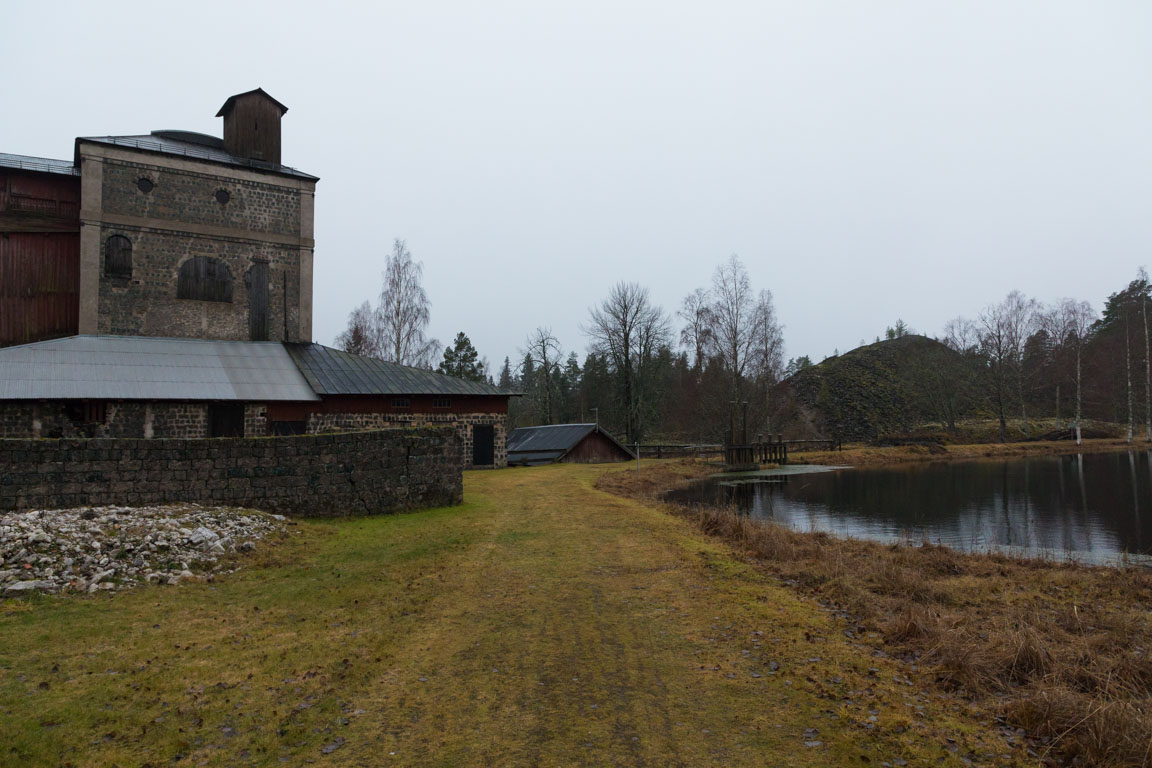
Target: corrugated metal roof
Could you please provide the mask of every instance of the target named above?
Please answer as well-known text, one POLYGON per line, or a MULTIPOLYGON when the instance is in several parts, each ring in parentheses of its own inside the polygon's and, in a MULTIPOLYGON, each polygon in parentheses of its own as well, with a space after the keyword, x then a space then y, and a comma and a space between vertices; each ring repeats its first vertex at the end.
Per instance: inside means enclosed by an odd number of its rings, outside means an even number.
POLYGON ((75 176, 80 176, 79 170, 72 161, 4 153, 0 153, 0 167, 5 167, 31 171, 52 173, 75 176))
POLYGON ((568 451, 597 428, 595 424, 566 424, 517 428, 510 433, 507 439, 507 448, 509 452, 518 451, 529 452, 552 451, 568 451))
POLYGON ((414 395, 509 396, 510 394, 486 383, 467 381, 434 372, 352 354, 313 343, 285 343, 285 347, 312 389, 319 395, 414 395))
MULTIPOLYGON (((255 169, 316 181, 317 177, 287 166, 249 158, 243 158, 232 155, 221 149, 208 146, 204 143, 179 141, 175 140, 169 135, 148 135, 89 137, 78 138, 77 142, 85 141, 182 156, 255 169)), ((161 134, 171 134, 173 131, 162 131, 161 134)))
POLYGON ((594 432, 598 432, 617 446, 625 453, 634 458, 633 452, 596 424, 564 424, 517 428, 510 433, 507 438, 508 463, 513 464, 543 464, 558 460, 579 444, 585 437, 594 432))
POLYGON ((77 336, 0 349, 0 400, 27 399, 239 400, 244 401, 312 401, 319 400, 280 343, 108 336, 77 336))

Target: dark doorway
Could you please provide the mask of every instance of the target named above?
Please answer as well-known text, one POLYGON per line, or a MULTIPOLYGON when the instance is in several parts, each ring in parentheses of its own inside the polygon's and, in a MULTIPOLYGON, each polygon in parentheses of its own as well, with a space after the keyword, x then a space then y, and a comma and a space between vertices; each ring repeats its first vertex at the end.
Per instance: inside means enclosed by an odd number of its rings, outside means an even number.
POLYGON ((473 449, 472 464, 477 466, 494 465, 494 427, 490 425, 475 425, 473 429, 473 449))
POLYGON ((268 306, 269 287, 268 282, 268 262, 255 262, 249 272, 249 312, 250 340, 257 341, 267 341, 269 337, 268 306))
POLYGON ((302 435, 306 433, 306 421, 271 421, 271 433, 275 436, 283 436, 302 435))
POLYGON ((244 404, 222 404, 209 405, 209 437, 215 438, 222 437, 244 437, 244 404))

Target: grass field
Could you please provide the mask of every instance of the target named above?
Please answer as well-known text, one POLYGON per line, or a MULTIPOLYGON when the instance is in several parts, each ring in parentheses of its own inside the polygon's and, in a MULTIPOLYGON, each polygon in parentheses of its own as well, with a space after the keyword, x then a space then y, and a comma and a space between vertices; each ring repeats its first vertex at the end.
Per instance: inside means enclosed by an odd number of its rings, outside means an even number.
POLYGON ((247 569, 217 583, 145 588, 120 594, 0 602, 0 764, 25 766, 458 765, 530 766, 687 765, 963 765, 1035 764, 978 710, 934 686, 930 674, 877 653, 883 638, 853 625, 743 560, 729 545, 646 503, 596 490, 600 467, 554 466, 466 474, 464 506, 398 516, 299 523, 279 545, 264 548, 247 569))

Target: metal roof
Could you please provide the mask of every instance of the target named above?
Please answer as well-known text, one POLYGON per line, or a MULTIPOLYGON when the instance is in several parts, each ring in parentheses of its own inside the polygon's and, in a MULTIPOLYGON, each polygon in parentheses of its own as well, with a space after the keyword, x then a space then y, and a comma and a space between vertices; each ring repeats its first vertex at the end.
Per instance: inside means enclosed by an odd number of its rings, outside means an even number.
POLYGON ((565 424, 517 428, 507 436, 507 451, 539 452, 544 451, 560 451, 565 452, 573 447, 597 428, 595 424, 565 424))
POLYGON ((264 401, 313 401, 318 400, 281 343, 273 342, 209 341, 203 340, 108 336, 77 336, 0 349, 0 400, 24 399, 219 400, 264 401))
POLYGON ((72 161, 20 155, 5 153, 0 153, 0 167, 4 167, 30 171, 53 173, 65 175, 80 176, 80 171, 72 161))
POLYGON ((511 394, 487 383, 473 382, 425 370, 352 354, 313 343, 285 343, 288 352, 308 383, 318 395, 407 395, 510 396, 511 394))
POLYGON ((176 131, 166 130, 147 135, 90 137, 79 137, 76 142, 90 142, 118 146, 147 151, 176 155, 281 174, 314 181, 319 181, 317 177, 287 166, 250 158, 237 157, 219 148, 212 147, 202 142, 175 140, 172 136, 176 131))
POLYGON ((548 463, 560 459, 593 432, 598 432, 620 448, 624 452, 634 458, 632 451, 620 443, 611 435, 596 424, 564 424, 517 428, 507 436, 507 450, 509 463, 527 463, 531 464, 548 463))

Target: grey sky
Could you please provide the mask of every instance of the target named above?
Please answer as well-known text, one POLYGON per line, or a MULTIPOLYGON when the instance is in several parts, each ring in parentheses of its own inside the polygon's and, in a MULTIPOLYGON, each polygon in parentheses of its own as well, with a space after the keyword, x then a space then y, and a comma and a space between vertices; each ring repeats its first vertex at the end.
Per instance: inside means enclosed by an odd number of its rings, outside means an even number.
POLYGON ((445 342, 463 329, 496 369, 537 325, 551 325, 567 349, 585 350, 579 327, 591 306, 618 280, 640 281, 669 312, 731 252, 743 258, 756 287, 773 290, 790 355, 820 357, 878 335, 899 316, 919 331, 936 333, 951 316, 974 313, 1015 287, 1046 301, 1067 295, 1099 303, 1152 261, 1152 5, 1146 1, 800 1, 792 2, 381 3, 6 4, 0 151, 67 158, 77 135, 129 134, 170 127, 220 134, 216 110, 228 95, 260 86, 286 105, 283 162, 318 175, 314 337, 330 344, 353 306, 374 296, 390 240, 402 236, 425 266, 425 286, 434 304, 431 332, 445 342))

